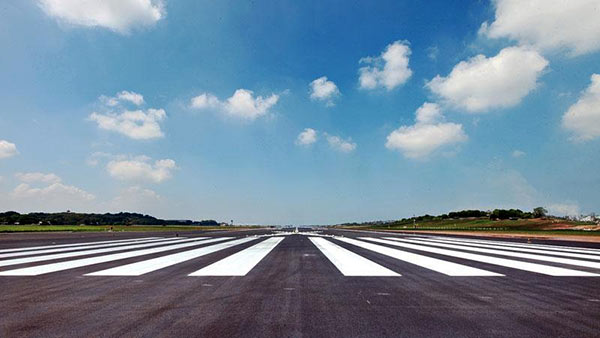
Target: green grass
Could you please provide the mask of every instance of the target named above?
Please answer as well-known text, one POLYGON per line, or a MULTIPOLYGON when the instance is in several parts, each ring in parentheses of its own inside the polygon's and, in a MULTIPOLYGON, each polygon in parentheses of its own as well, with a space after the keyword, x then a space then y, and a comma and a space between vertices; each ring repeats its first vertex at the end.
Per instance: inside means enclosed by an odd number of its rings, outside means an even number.
MULTIPOLYGON (((495 221, 487 219, 446 219, 444 220, 434 220, 418 222, 415 225, 412 221, 404 222, 400 221, 387 224, 365 224, 345 227, 355 229, 379 230, 428 231, 471 231, 484 232, 507 233, 542 234, 581 235, 585 235, 600 236, 600 231, 590 231, 574 229, 554 229, 551 227, 557 224, 551 220, 534 220, 528 219, 495 221)), ((570 227, 582 225, 595 225, 592 223, 565 221, 561 220, 560 224, 570 227)))
MULTIPOLYGON (((23 232, 105 232, 110 230, 111 226, 73 225, 0 225, 0 233, 23 232)), ((255 227, 225 227, 203 226, 138 226, 134 225, 130 226, 116 225, 112 227, 112 231, 119 232, 141 232, 164 231, 176 231, 215 230, 236 230, 252 228, 255 227)))

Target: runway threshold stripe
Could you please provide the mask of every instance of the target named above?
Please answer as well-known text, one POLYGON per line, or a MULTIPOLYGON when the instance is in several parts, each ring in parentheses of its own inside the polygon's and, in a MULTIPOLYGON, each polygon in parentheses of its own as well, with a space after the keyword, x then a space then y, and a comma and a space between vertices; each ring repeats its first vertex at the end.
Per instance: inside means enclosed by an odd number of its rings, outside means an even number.
POLYGON ((98 248, 102 248, 122 246, 140 243, 153 243, 172 240, 167 238, 161 238, 159 239, 155 239, 139 241, 134 241, 124 242, 105 244, 89 245, 83 246, 78 246, 63 248, 57 248, 41 250, 33 251, 25 251, 8 253, 4 254, 0 254, 0 258, 5 258, 23 256, 27 256, 43 254, 59 252, 68 252, 82 250, 86 250, 98 248))
POLYGON ((282 241, 285 237, 272 237, 223 259, 188 275, 191 276, 244 276, 248 273, 282 241))
MULTIPOLYGON (((425 243, 431 242, 435 243, 454 244, 463 246, 474 247, 489 248, 508 251, 516 251, 534 253, 539 254, 560 256, 577 258, 593 260, 600 260, 600 256, 585 254, 566 252, 558 252, 541 249, 527 248, 522 247, 516 248, 512 248, 496 245, 490 244, 468 243, 460 243, 438 239, 424 239, 417 239, 425 243)), ((395 238, 389 237, 386 239, 393 239, 395 238)))
POLYGON ((117 267, 95 272, 86 274, 86 276, 138 276, 180 263, 222 250, 228 248, 248 242, 257 239, 250 237, 200 248, 173 254, 117 267))
POLYGON ((29 247, 20 248, 4 249, 0 250, 0 253, 16 252, 21 251, 26 251, 43 249, 56 248, 68 247, 79 246, 97 244, 116 243, 121 242, 136 241, 140 241, 144 240, 155 239, 159 237, 147 237, 145 238, 138 238, 118 240, 103 241, 95 242, 72 243, 68 244, 49 245, 45 246, 29 247))
POLYGON ((201 245, 211 242, 222 240, 231 239, 231 237, 222 237, 213 239, 203 240, 199 238, 189 239, 184 243, 148 249, 133 251, 94 257, 79 259, 71 261, 61 262, 37 266, 5 271, 0 271, 0 276, 35 276, 55 272, 82 267, 97 264, 135 257, 147 255, 201 245))
POLYGON ((510 242, 487 240, 461 239, 441 237, 431 237, 437 239, 441 239, 456 242, 478 243, 482 243, 493 244, 510 247, 535 247, 548 250, 570 252, 600 255, 600 249, 586 248, 565 246, 561 246, 524 243, 510 242))
MULTIPOLYGON (((549 256, 525 253, 515 252, 481 248, 469 247, 461 245, 437 243, 426 243, 429 245, 446 248, 463 250, 489 254, 499 255, 517 258, 522 258, 549 262, 561 264, 574 265, 596 269, 600 269, 600 262, 594 262, 549 256)), ((424 243, 414 240, 393 238, 395 239, 392 240, 397 241, 422 244, 424 243)))
POLYGON ((408 252, 354 239, 346 238, 335 238, 338 240, 397 259, 450 276, 502 276, 504 275, 489 271, 471 267, 455 263, 408 252))
POLYGON ((344 276, 359 276, 372 277, 389 276, 393 277, 401 275, 378 264, 323 238, 315 237, 309 237, 309 239, 325 256, 344 276))
POLYGON ((595 277, 600 275, 593 273, 545 265, 508 259, 450 250, 398 242, 399 241, 386 240, 375 238, 360 238, 367 240, 410 249, 438 254, 496 265, 537 273, 554 276, 578 276, 595 277))
POLYGON ((136 244, 113 248, 108 248, 91 250, 71 252, 38 256, 18 258, 0 261, 0 267, 20 264, 33 263, 51 260, 69 258, 97 254, 143 248, 147 247, 192 241, 197 238, 191 239, 180 238, 176 239, 174 238, 171 240, 155 243, 136 244))

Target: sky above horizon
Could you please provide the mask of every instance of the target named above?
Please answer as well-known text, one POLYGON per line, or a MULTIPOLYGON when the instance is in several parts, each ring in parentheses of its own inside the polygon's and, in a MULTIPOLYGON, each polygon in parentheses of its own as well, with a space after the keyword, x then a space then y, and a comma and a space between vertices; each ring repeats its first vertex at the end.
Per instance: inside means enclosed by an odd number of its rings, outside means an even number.
POLYGON ((384 1, 308 1, 36 0, 7 0, 0 7, 0 211, 140 212, 163 218, 232 220, 239 224, 328 224, 392 219, 466 209, 519 208, 526 211, 541 205, 557 216, 600 212, 600 19, 600 0, 384 1))

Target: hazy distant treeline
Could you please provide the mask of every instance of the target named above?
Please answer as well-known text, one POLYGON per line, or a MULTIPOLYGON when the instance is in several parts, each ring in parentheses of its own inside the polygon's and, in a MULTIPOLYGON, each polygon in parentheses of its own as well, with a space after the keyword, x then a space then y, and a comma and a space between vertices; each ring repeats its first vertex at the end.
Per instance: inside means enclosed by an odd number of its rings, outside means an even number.
POLYGON ((502 220, 503 219, 524 219, 545 217, 548 211, 542 207, 537 207, 531 212, 525 212, 519 209, 495 209, 492 211, 470 210, 465 210, 452 212, 435 216, 426 214, 421 216, 406 218, 400 220, 388 221, 381 221, 358 223, 347 223, 342 225, 376 224, 420 222, 450 219, 473 218, 485 218, 502 220))
POLYGON ((152 216, 135 213, 124 212, 99 214, 87 213, 64 212, 58 213, 34 213, 22 214, 12 211, 0 213, 0 224, 33 224, 56 225, 78 225, 82 224, 89 225, 179 225, 202 226, 213 226, 219 224, 214 220, 204 220, 200 221, 184 220, 165 220, 156 218, 152 216))

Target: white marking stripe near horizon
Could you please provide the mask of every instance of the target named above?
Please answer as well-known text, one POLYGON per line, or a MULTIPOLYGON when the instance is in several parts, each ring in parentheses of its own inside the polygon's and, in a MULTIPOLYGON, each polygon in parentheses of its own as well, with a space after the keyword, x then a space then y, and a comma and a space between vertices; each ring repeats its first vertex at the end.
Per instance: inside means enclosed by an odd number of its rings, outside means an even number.
POLYGON ((438 259, 417 254, 405 251, 395 249, 371 243, 348 238, 335 238, 338 240, 369 250, 412 264, 416 265, 450 276, 503 276, 502 274, 463 265, 438 259))
POLYGON ((78 246, 82 246, 88 244, 90 245, 95 244, 112 243, 132 241, 140 240, 146 240, 155 239, 161 237, 146 237, 144 238, 136 238, 119 240, 115 240, 95 242, 72 243, 68 244, 59 244, 43 246, 31 247, 18 248, 4 249, 0 249, 0 253, 4 253, 22 251, 26 251, 43 249, 56 248, 67 247, 78 246))
POLYGON ((257 239, 252 237, 248 237, 228 242, 173 254, 139 262, 129 264, 95 272, 86 274, 86 276, 138 276, 167 267, 173 265, 189 260, 193 259, 231 247, 245 243, 257 239))
MULTIPOLYGON (((585 254, 566 252, 557 252, 548 250, 538 249, 533 249, 521 247, 515 248, 505 247, 497 245, 491 244, 467 243, 460 243, 452 241, 448 241, 441 239, 429 239, 421 238, 417 241, 422 241, 426 243, 430 242, 437 243, 451 244, 462 245, 471 247, 475 247, 490 248, 508 251, 517 251, 550 255, 579 258, 593 260, 600 260, 600 256, 585 254)), ((393 237, 386 237, 386 239, 393 239, 393 237)))
POLYGON ((551 266, 540 264, 482 255, 451 250, 430 247, 405 243, 401 243, 397 241, 374 238, 360 238, 367 240, 410 249, 459 258, 481 262, 489 264, 496 265, 553 276, 576 276, 595 277, 600 275, 594 273, 551 266))
POLYGON ((232 237, 220 237, 222 238, 205 239, 201 238, 190 239, 194 242, 185 241, 188 243, 177 244, 161 247, 126 252, 101 256, 79 259, 71 261, 61 262, 4 271, 0 271, 0 276, 34 276, 71 269, 97 264, 135 257, 153 254, 168 251, 206 244, 217 241, 232 239, 232 237))
MULTIPOLYGON (((558 257, 516 252, 492 249, 478 248, 459 245, 454 244, 450 244, 427 242, 426 245, 436 246, 446 248, 463 250, 476 252, 497 255, 528 259, 543 261, 562 264, 574 265, 596 269, 600 269, 600 262, 592 262, 558 257)), ((406 239, 393 238, 394 241, 408 242, 409 243, 425 244, 421 241, 406 239)))
POLYGON ((5 258, 23 256, 28 256, 35 255, 58 252, 63 252, 78 251, 99 248, 115 247, 128 245, 142 243, 154 243, 166 241, 169 241, 176 238, 158 238, 160 239, 140 240, 125 242, 102 244, 81 246, 77 246, 64 248, 47 249, 43 250, 31 251, 25 251, 8 253, 4 254, 0 254, 0 258, 5 258))
POLYGON ((402 276, 395 272, 342 247, 323 238, 319 237, 309 237, 309 239, 344 276, 367 276, 371 277, 386 276, 391 277, 402 276))
POLYGON ((455 242, 462 242, 483 243, 494 244, 503 246, 514 247, 537 247, 542 248, 548 250, 559 251, 572 252, 576 252, 588 254, 596 254, 600 255, 600 249, 587 248, 549 245, 524 243, 487 240, 463 239, 462 237, 461 239, 445 237, 428 237, 426 238, 442 239, 455 242))
MULTIPOLYGON (((21 264, 40 262, 44 261, 67 258, 98 254, 142 248, 154 246, 165 245, 173 243, 178 243, 192 241, 197 238, 190 239, 182 238, 174 238, 166 241, 140 244, 134 244, 118 247, 72 252, 60 253, 38 256, 27 257, 4 260, 0 260, 0 267, 21 264)), ((201 239, 205 237, 197 237, 201 239)))
POLYGON ((261 242, 203 268, 188 275, 189 276, 244 276, 249 272, 265 257, 285 238, 283 237, 271 237, 261 242))

